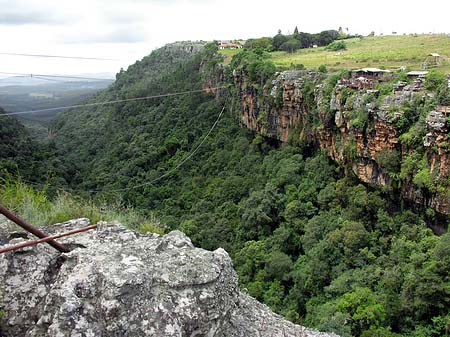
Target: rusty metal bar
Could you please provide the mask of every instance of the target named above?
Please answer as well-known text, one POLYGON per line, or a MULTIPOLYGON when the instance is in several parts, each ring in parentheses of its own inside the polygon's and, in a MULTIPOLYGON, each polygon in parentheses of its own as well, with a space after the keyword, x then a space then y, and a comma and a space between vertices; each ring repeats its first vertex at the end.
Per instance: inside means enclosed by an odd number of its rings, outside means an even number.
MULTIPOLYGON (((45 233, 38 229, 30 225, 20 218, 14 214, 2 205, 0 203, 0 213, 18 225, 34 235, 41 239, 48 237, 45 233)), ((61 244, 51 239, 47 241, 45 241, 50 245, 56 249, 60 252, 67 252, 71 251, 68 248, 61 244)))
POLYGON ((0 254, 3 253, 14 250, 35 245, 42 243, 51 241, 51 240, 66 236, 67 236, 97 228, 97 224, 93 225, 92 225, 77 229, 72 230, 64 233, 58 234, 52 236, 48 236, 44 238, 36 240, 33 240, 21 243, 16 245, 3 248, 0 248, 0 254))

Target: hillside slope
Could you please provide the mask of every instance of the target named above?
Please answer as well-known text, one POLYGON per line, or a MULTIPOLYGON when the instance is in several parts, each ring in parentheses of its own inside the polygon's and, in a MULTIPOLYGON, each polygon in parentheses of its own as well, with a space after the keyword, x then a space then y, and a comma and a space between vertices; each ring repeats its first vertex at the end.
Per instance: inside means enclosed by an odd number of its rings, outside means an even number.
MULTIPOLYGON (((35 181, 43 181, 48 173, 50 176, 54 166, 54 157, 51 150, 51 146, 39 144, 32 140, 28 132, 22 124, 15 118, 8 116, 0 116, 0 177, 4 176, 7 172, 15 176, 19 175, 28 180, 35 181)), ((0 114, 4 114, 4 110, 0 107, 0 114)))
MULTIPOLYGON (((272 82, 276 67, 257 55, 248 55, 250 60, 245 67, 249 87, 229 86, 229 90, 214 94, 200 93, 69 111, 61 115, 53 129, 60 160, 64 165, 64 181, 79 193, 135 205, 143 212, 152 212, 171 229, 180 229, 190 236, 194 243, 206 249, 225 248, 233 258, 242 286, 253 296, 291 320, 345 336, 438 336, 445 332, 445 321, 449 315, 448 262, 439 257, 447 255, 449 234, 435 237, 424 221, 434 217, 433 212, 416 211, 403 203, 396 193, 360 182, 345 165, 338 166, 328 155, 308 142, 312 133, 297 134, 293 141, 283 144, 278 140, 239 127, 237 120, 267 99, 274 106, 283 107, 283 95, 270 96, 263 89, 272 82), (224 104, 227 111, 193 158, 180 165, 209 132, 224 104), (248 109, 242 109, 243 97, 248 109)), ((200 47, 188 43, 168 46, 156 51, 120 74, 115 84, 95 97, 94 102, 198 89, 233 79, 237 71, 223 67, 212 46, 200 47)), ((261 113, 253 122, 269 128, 277 115, 261 113)), ((315 87, 311 82, 306 93, 302 93, 307 102, 312 102, 315 87)), ((316 114, 306 114, 318 127, 320 120, 316 114)))
MULTIPOLYGON (((301 65, 308 69, 316 69, 323 64, 329 69, 356 69, 368 67, 380 67, 390 69, 397 69, 403 66, 413 70, 420 70, 425 62, 430 69, 436 69, 442 72, 450 72, 450 37, 446 34, 438 34, 422 35, 412 34, 407 35, 373 36, 352 38, 343 40, 347 49, 336 51, 328 50, 324 47, 300 49, 292 53, 277 51, 270 53, 270 59, 278 66, 287 69, 297 68, 301 65), (437 53, 443 56, 438 59, 429 56, 430 53, 437 53)), ((230 60, 239 50, 220 50, 230 60)))

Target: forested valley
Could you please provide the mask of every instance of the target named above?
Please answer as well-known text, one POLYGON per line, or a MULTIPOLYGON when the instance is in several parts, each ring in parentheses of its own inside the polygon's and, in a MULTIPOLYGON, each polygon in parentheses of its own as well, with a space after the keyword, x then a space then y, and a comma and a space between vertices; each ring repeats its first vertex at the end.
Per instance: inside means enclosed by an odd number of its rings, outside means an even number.
MULTIPOLYGON (((0 127, 0 168, 3 179, 22 179, 36 184, 35 189, 44 188, 51 198, 62 191, 85 198, 134 208, 144 215, 151 215, 166 232, 175 229, 183 230, 199 247, 211 250, 222 247, 232 256, 242 289, 291 321, 344 336, 447 336, 450 330, 450 234, 435 235, 426 223, 434 214, 403 201, 397 193, 359 181, 347 168, 332 161, 325 152, 293 141, 283 143, 250 131, 239 124, 240 113, 233 90, 222 88, 213 91, 69 110, 60 114, 51 128, 52 139, 43 144, 35 143, 14 118, 2 117, 0 127), (205 138, 223 108, 224 113, 209 136, 205 138), (178 166, 197 147, 193 157, 178 166)), ((224 66, 213 44, 194 52, 178 45, 162 47, 118 74, 116 82, 88 101, 96 102, 201 89, 207 84, 231 86, 229 79, 220 78, 218 70, 224 66)), ((268 81, 276 68, 253 55, 253 65, 248 67, 251 76, 268 81)), ((448 226, 447 217, 442 226, 448 226)))

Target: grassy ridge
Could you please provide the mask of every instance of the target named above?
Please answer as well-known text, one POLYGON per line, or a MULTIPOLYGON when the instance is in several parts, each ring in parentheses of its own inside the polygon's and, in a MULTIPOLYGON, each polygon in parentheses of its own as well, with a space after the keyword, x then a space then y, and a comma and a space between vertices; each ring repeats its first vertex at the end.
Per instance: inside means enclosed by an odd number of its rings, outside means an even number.
MULTIPOLYGON (((366 67, 376 67, 397 68, 404 66, 416 70, 420 69, 421 65, 430 53, 437 53, 450 57, 450 36, 443 34, 437 35, 417 35, 395 36, 382 36, 358 38, 344 40, 347 46, 347 50, 339 52, 325 50, 325 47, 310 49, 301 49, 294 53, 281 52, 279 51, 270 53, 271 59, 277 66, 286 67, 302 64, 307 68, 316 68, 323 64, 329 68, 338 69, 352 69, 366 67)), ((450 71, 450 64, 448 60, 441 66, 436 68, 446 73, 450 71)), ((230 57, 239 51, 235 50, 225 50, 220 52, 227 57, 230 57)))

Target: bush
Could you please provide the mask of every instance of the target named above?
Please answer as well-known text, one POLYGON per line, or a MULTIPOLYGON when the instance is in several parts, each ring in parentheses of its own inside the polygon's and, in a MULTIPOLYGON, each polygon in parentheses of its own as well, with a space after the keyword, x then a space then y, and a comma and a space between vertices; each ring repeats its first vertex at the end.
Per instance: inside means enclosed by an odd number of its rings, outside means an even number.
POLYGON ((388 150, 383 150, 376 155, 376 160, 380 167, 385 170, 389 173, 398 173, 400 169, 400 164, 401 160, 399 152, 395 150, 390 151, 388 150))
POLYGON ((425 84, 426 89, 430 91, 435 91, 443 85, 446 81, 445 75, 441 73, 436 71, 431 71, 430 73, 426 75, 426 79, 425 84))
POLYGON ((334 51, 345 50, 347 49, 346 45, 344 41, 333 41, 333 42, 326 46, 325 49, 327 50, 334 51))
POLYGON ((318 71, 322 73, 327 73, 327 69, 326 65, 323 64, 319 66, 318 71))

